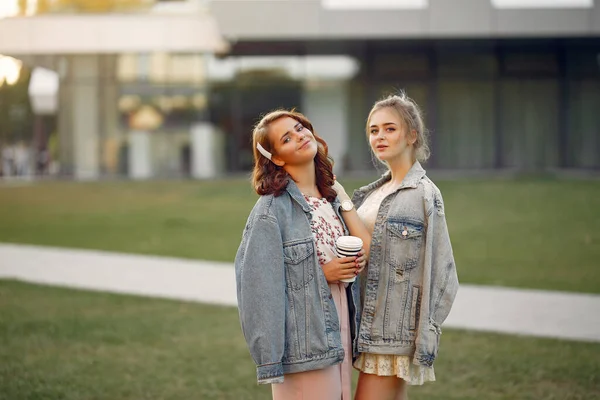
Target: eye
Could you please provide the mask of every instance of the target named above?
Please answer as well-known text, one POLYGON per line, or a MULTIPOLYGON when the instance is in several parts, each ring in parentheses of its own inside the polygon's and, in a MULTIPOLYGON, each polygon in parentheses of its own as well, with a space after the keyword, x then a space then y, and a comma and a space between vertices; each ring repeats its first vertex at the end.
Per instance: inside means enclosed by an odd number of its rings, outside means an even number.
POLYGON ((370 132, 371 135, 376 135, 377 133, 377 129, 372 129, 370 132))
POLYGON ((289 136, 287 137, 283 140, 283 142, 284 144, 289 142, 291 140, 289 136))
POLYGON ((304 126, 300 125, 297 130, 299 132, 303 130, 304 128, 304 126))
POLYGON ((395 130, 396 129, 392 127, 388 127, 387 130, 389 132, 394 132, 395 130))

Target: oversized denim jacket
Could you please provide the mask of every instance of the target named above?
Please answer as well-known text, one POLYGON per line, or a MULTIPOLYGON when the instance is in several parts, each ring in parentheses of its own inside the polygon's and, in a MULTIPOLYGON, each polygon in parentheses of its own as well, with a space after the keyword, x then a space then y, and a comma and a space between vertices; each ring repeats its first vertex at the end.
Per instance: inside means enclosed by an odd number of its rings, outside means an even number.
MULTIPOLYGON (((283 382, 283 374, 320 369, 339 363, 344 359, 344 350, 341 343, 340 324, 329 287, 318 260, 310 225, 311 209, 295 183, 290 180, 285 192, 277 197, 270 195, 261 196, 249 216, 235 260, 235 267, 239 315, 243 332, 252 357, 257 366, 257 383, 270 383, 283 382)), ((360 298, 359 279, 347 287, 353 348, 353 359, 357 356, 357 330, 360 320, 360 298)), ((340 203, 337 197, 332 206, 344 225, 344 232, 349 233, 339 211, 340 203)))
MULTIPOLYGON (((413 356, 413 364, 431 367, 437 355, 442 324, 449 313, 458 289, 458 279, 444 213, 444 207, 440 191, 426 175, 419 162, 415 162, 398 189, 383 200, 377 214, 370 251, 366 280, 363 284, 364 303, 358 341, 358 350, 362 352, 413 356)), ((354 192, 353 201, 356 207, 360 206, 369 194, 392 178, 388 171, 379 180, 354 192)))

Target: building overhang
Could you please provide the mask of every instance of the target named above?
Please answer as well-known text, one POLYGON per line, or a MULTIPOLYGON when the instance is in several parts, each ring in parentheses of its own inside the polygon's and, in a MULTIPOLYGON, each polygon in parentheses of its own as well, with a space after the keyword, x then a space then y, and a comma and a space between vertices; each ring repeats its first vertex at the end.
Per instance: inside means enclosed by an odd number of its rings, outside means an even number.
POLYGON ((247 41, 324 40, 432 39, 515 38, 597 37, 600 33, 600 1, 581 0, 390 0, 223 0, 210 2, 211 12, 217 20, 224 36, 238 42, 247 41), (301 21, 296 24, 289 21, 301 21))
POLYGON ((19 56, 32 55, 73 54, 105 54, 157 52, 170 52, 193 53, 205 52, 214 53, 227 53, 229 46, 220 33, 216 20, 208 13, 188 15, 122 15, 116 14, 94 15, 49 15, 0 19, 0 54, 19 56))

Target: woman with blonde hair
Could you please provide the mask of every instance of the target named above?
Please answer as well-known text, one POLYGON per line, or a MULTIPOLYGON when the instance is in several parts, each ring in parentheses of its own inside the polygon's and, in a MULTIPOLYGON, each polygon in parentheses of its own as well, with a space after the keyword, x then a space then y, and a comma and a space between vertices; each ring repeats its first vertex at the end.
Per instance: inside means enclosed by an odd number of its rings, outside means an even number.
POLYGON ((442 324, 450 311, 458 288, 458 280, 440 191, 426 175, 420 163, 428 158, 429 152, 426 133, 421 112, 414 101, 402 93, 377 101, 369 114, 366 128, 368 141, 373 154, 389 169, 380 179, 356 191, 353 197, 360 217, 372 235, 364 294, 364 301, 358 342, 359 356, 354 365, 360 372, 355 399, 406 400, 406 385, 418 385, 435 380, 433 365, 437 355, 442 324))
POLYGON ((272 384, 273 399, 296 399, 351 400, 351 362, 357 354, 356 344, 360 315, 358 280, 348 283, 340 281, 356 277, 367 261, 364 249, 355 257, 338 258, 335 253, 335 239, 349 233, 363 238, 364 248, 368 249, 370 237, 343 188, 335 182, 326 144, 315 132, 309 120, 301 114, 293 111, 278 110, 265 115, 255 127, 253 134, 254 166, 252 180, 255 191, 261 196, 249 216, 235 260, 239 313, 243 332, 251 354, 257 366, 258 383, 272 384))

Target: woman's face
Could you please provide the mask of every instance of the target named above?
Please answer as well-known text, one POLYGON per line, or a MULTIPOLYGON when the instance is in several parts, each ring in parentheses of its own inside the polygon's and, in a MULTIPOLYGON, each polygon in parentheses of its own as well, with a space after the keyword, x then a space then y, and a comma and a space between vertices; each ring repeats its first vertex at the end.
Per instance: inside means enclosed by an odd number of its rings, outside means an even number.
POLYGON ((386 107, 374 112, 371 117, 369 123, 369 142, 373 152, 379 160, 389 163, 395 162, 404 158, 412 162, 413 154, 413 146, 416 136, 414 131, 409 133, 406 125, 395 111, 389 107, 386 107))
POLYGON ((268 136, 273 150, 272 161, 277 165, 281 166, 288 165, 292 166, 305 164, 313 160, 317 154, 318 146, 316 139, 312 133, 298 121, 290 117, 282 117, 270 124, 268 136))

